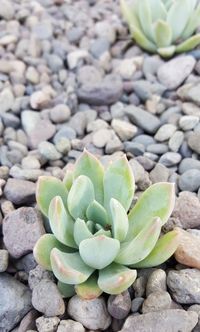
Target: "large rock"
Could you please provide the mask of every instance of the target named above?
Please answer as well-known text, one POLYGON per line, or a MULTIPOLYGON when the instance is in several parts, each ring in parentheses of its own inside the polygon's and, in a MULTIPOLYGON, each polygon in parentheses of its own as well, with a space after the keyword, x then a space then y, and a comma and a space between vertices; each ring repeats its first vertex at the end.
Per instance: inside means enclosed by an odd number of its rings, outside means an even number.
POLYGON ((198 321, 198 314, 194 312, 187 312, 183 310, 167 309, 169 310, 163 310, 156 312, 152 312, 136 316, 129 316, 126 321, 121 331, 119 332, 131 332, 135 331, 140 332, 181 332, 191 332, 193 328, 194 328, 198 321))
POLYGON ((4 243, 11 256, 15 258, 19 258, 32 251, 37 240, 45 233, 45 229, 44 229, 42 217, 38 210, 30 207, 22 207, 10 213, 4 218, 3 223, 3 229, 4 243))
POLYGON ((31 308, 31 293, 29 289, 14 278, 9 275, 3 272, 0 276, 0 331, 5 332, 12 330, 21 320, 31 308))
POLYGON ((74 320, 79 322, 84 325, 87 329, 96 330, 98 329, 103 330, 107 329, 108 327, 111 323, 111 318, 108 313, 106 306, 105 300, 101 297, 93 300, 86 300, 82 299, 77 296, 73 296, 69 301, 68 306, 68 313, 74 320))
POLYGON ((175 89, 180 86, 183 81, 189 76, 192 71, 194 67, 196 62, 194 58, 191 56, 180 56, 164 63, 164 64, 159 67, 158 72, 158 78, 161 83, 168 89, 175 89))
POLYGON ((173 298, 176 302, 184 304, 194 304, 192 303, 200 304, 200 270, 194 269, 184 269, 179 271, 173 270, 169 271, 167 278, 167 284, 173 298))
POLYGON ((8 200, 17 205, 24 204, 29 204, 35 202, 35 196, 36 184, 30 181, 23 180, 19 179, 15 179, 9 178, 5 186, 4 190, 4 194, 8 200))

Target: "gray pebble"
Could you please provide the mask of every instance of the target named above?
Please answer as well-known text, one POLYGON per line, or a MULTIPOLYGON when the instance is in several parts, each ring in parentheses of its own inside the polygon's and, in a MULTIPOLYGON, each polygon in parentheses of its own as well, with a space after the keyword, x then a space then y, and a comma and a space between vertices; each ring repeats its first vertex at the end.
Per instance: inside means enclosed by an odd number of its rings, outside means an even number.
POLYGON ((196 169, 200 171, 200 161, 198 160, 197 160, 190 158, 184 158, 181 162, 179 166, 179 173, 182 174, 187 171, 191 169, 196 169))
POLYGON ((189 191, 194 192, 198 190, 200 186, 200 170, 196 169, 190 169, 186 171, 180 176, 178 184, 180 189, 183 191, 189 191))
POLYGON ((38 149, 42 156, 46 158, 48 160, 56 160, 61 158, 61 154, 57 151, 55 147, 52 143, 46 141, 39 143, 38 148, 38 149))
POLYGON ((169 167, 176 165, 181 161, 181 155, 178 153, 172 152, 168 152, 161 156, 160 160, 159 158, 159 163, 163 164, 164 166, 169 167))
POLYGON ((176 131, 171 137, 169 140, 169 146, 170 150, 174 152, 178 152, 178 151, 182 144, 184 139, 184 135, 183 132, 179 131, 176 131))
POLYGON ((9 255, 7 250, 1 249, 0 250, 0 272, 3 272, 7 270, 9 259, 9 255))

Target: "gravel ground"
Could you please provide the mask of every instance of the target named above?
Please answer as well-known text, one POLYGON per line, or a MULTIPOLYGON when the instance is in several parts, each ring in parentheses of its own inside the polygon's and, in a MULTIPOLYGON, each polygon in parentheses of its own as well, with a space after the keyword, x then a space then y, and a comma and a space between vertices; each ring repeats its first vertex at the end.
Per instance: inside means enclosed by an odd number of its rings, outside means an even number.
POLYGON ((81 332, 98 330, 130 332, 182 332, 200 331, 200 141, 200 49, 164 62, 158 55, 147 55, 131 41, 126 27, 121 18, 117 0, 1 0, 0 21, 0 302, 0 332, 35 332, 81 332), (35 186, 39 175, 52 175, 62 179, 66 170, 83 151, 84 147, 98 156, 105 165, 112 159, 126 153, 134 173, 137 187, 136 198, 153 183, 164 181, 175 182, 177 197, 175 209, 163 232, 179 227, 181 243, 173 259, 159 268, 139 270, 137 279, 130 290, 118 296, 102 297, 96 300, 84 301, 75 296, 65 302, 58 291, 53 275, 35 264, 32 253, 34 245, 39 237, 46 232, 44 222, 35 205, 35 186))

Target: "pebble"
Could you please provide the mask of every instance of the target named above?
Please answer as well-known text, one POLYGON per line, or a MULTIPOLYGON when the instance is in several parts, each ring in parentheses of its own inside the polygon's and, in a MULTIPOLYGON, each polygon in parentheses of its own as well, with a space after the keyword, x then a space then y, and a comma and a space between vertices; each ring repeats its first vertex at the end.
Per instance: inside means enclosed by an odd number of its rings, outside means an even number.
POLYGON ((43 21, 36 24, 33 28, 33 32, 35 35, 37 39, 42 40, 48 39, 52 36, 53 32, 52 25, 50 21, 48 20, 43 20, 43 21))
POLYGON ((14 98, 13 94, 9 88, 5 89, 0 93, 0 103, 1 107, 0 109, 0 113, 3 113, 8 111, 13 108, 14 102, 14 98))
POLYGON ((199 83, 195 84, 189 83, 184 85, 177 90, 177 95, 183 100, 189 101, 194 103, 198 105, 199 107, 200 103, 200 97, 198 92, 199 92, 200 85, 199 83))
POLYGON ((50 103, 50 98, 48 94, 43 91, 37 91, 33 93, 30 98, 30 104, 33 109, 40 110, 46 108, 50 103))
POLYGON ((133 299, 132 302, 131 307, 131 311, 134 313, 136 313, 140 311, 143 303, 144 302, 144 298, 142 297, 137 297, 133 299))
POLYGON ((180 176, 178 183, 179 187, 181 191, 188 191, 195 192, 199 189, 200 185, 200 170, 195 169, 191 169, 186 171, 180 176))
POLYGON ((101 22, 97 22, 94 27, 94 31, 97 36, 102 38, 106 38, 111 44, 115 41, 116 37, 116 33, 115 29, 110 22, 106 21, 99 21, 101 22))
POLYGON ((107 311, 105 300, 101 297, 98 298, 93 300, 86 300, 82 299, 77 296, 74 296, 69 300, 68 305, 68 312, 71 317, 78 322, 88 329, 94 330, 101 329, 99 330, 104 330, 109 327, 111 323, 111 319, 107 311))
POLYGON ((140 135, 136 135, 138 136, 134 137, 132 141, 138 143, 139 143, 145 146, 146 149, 149 148, 147 147, 156 143, 153 137, 149 135, 142 134, 140 135))
POLYGON ((171 308, 171 298, 168 292, 166 291, 157 291, 150 293, 144 301, 142 307, 142 313, 144 314, 150 312, 158 311, 171 308))
POLYGON ((44 141, 40 143, 39 142, 38 149, 40 153, 40 154, 48 160, 57 160, 61 158, 61 154, 57 151, 55 147, 52 143, 45 141, 44 141))
POLYGON ((85 332, 85 329, 81 323, 73 321, 74 320, 68 319, 66 320, 61 320, 57 330, 57 332, 85 332))
POLYGON ((16 205, 31 203, 35 201, 35 192, 36 186, 33 182, 17 179, 15 179, 9 178, 4 188, 4 193, 6 198, 16 205))
POLYGON ((181 224, 184 229, 193 228, 197 228, 197 230, 200 226, 200 201, 193 193, 185 191, 187 192, 183 192, 179 193, 179 197, 176 198, 176 200, 175 207, 173 211, 172 216, 174 218, 181 224))
POLYGON ((105 147, 108 142, 112 139, 112 135, 113 135, 111 130, 107 129, 101 129, 97 131, 93 134, 92 138, 92 142, 97 148, 101 148, 105 147))
POLYGON ((40 80, 40 77, 38 71, 33 67, 31 66, 27 68, 26 73, 26 78, 30 83, 34 84, 38 84, 40 80))
POLYGON ((24 285, 18 281, 13 277, 6 273, 1 273, 0 276, 0 331, 11 331, 21 320, 31 308, 31 293, 27 286, 24 285))
POLYGON ((156 144, 151 144, 147 146, 146 151, 151 153, 161 155, 167 152, 168 150, 168 146, 165 144, 160 143, 156 144))
POLYGON ((101 119, 96 119, 96 120, 89 122, 87 126, 87 132, 95 132, 101 129, 107 129, 109 127, 107 122, 101 119))
POLYGON ((187 171, 191 169, 196 169, 200 171, 200 161, 198 160, 196 160, 192 158, 184 158, 181 162, 179 166, 179 173, 182 174, 187 171))
POLYGON ((193 332, 199 332, 200 328, 200 305, 196 304, 193 305, 188 308, 188 311, 192 311, 197 313, 198 315, 198 323, 193 330, 193 332))
POLYGON ((179 153, 173 152, 168 152, 164 154, 160 157, 159 162, 160 163, 167 167, 169 167, 179 164, 180 160, 181 162, 182 157, 179 153))
POLYGON ((56 285, 50 280, 44 280, 46 279, 42 280, 34 287, 32 295, 32 304, 34 308, 38 311, 43 313, 45 316, 49 317, 63 315, 65 311, 65 305, 61 295, 56 285))
POLYGON ((64 104, 60 104, 58 105, 57 105, 53 108, 52 108, 50 112, 50 116, 51 120, 55 123, 61 123, 65 122, 70 119, 71 112, 70 108, 66 105, 64 104))
POLYGON ((192 103, 188 102, 183 102, 182 105, 182 110, 185 115, 188 115, 200 117, 200 108, 196 105, 192 103))
POLYGON ((179 124, 180 128, 184 131, 192 130, 199 122, 199 117, 197 116, 187 115, 180 117, 179 124))
POLYGON ((126 152, 130 152, 131 153, 135 156, 138 156, 143 155, 144 151, 145 153, 145 148, 143 144, 138 143, 134 142, 124 142, 124 149, 126 152))
POLYGON ((173 134, 175 133, 176 129, 177 129, 175 125, 171 124, 165 124, 161 126, 156 133, 156 135, 154 137, 157 141, 162 142, 163 142, 170 139, 173 134))
POLYGON ((171 60, 166 62, 158 68, 158 73, 157 73, 159 81, 169 90, 173 90, 179 87, 184 80, 189 76, 192 71, 194 67, 196 62, 194 58, 191 56, 186 55, 186 56, 175 57, 175 58, 171 60))
POLYGON ((184 135, 182 131, 175 131, 175 132, 171 137, 169 140, 168 144, 171 151, 176 152, 178 152, 184 140, 184 135))
POLYGON ((8 266, 9 259, 9 255, 8 251, 4 249, 0 249, 0 272, 5 272, 7 270, 8 266))
POLYGON ((167 278, 167 285, 169 289, 171 292, 173 298, 176 302, 184 304, 192 304, 194 303, 199 304, 200 302, 200 270, 194 269, 183 269, 179 271, 177 271, 173 270, 169 271, 167 278))
POLYGON ((155 269, 150 275, 147 282, 146 289, 146 294, 147 296, 153 293, 161 291, 165 292, 167 290, 166 279, 166 273, 164 270, 160 269, 155 269))
POLYGON ((88 51, 84 50, 78 50, 68 53, 67 57, 67 61, 69 69, 75 69, 77 66, 80 60, 86 59, 90 56, 89 55, 88 51))
POLYGON ((78 67, 77 79, 79 83, 79 84, 83 84, 83 85, 88 83, 89 81, 91 84, 95 84, 98 83, 102 81, 103 76, 102 72, 95 67, 91 65, 86 65, 79 68, 78 67))
POLYGON ((57 330, 57 328, 60 322, 60 319, 57 317, 51 317, 47 318, 47 317, 42 316, 36 319, 36 325, 38 332, 56 332, 57 330))
POLYGON ((8 0, 2 0, 1 5, 2 5, 2 9, 0 15, 0 17, 6 20, 11 20, 13 17, 15 12, 14 9, 12 2, 8 0))
POLYGON ((107 305, 109 314, 113 317, 117 319, 123 319, 127 317, 131 309, 131 300, 129 292, 127 290, 118 295, 111 295, 109 296, 107 305))
POLYGON ((137 69, 137 67, 135 63, 134 58, 129 58, 131 59, 124 59, 120 61, 118 66, 117 66, 116 70, 124 80, 131 80, 133 76, 137 69))
POLYGON ((200 143, 199 145, 200 139, 200 132, 194 132, 189 136, 188 140, 188 144, 191 149, 198 154, 200 154, 200 143))
POLYGON ((41 280, 47 280, 54 281, 55 278, 54 277, 53 273, 50 271, 45 270, 42 266, 38 265, 37 266, 33 268, 33 269, 29 271, 28 283, 31 290, 32 290, 39 284, 41 280))
POLYGON ((162 96, 165 91, 166 91, 166 86, 165 88, 162 84, 155 82, 157 83, 153 83, 148 81, 143 80, 133 81, 133 87, 134 91, 136 94, 141 100, 141 101, 145 102, 153 97, 151 96, 154 95, 162 96))
POLYGON ((21 162, 22 168, 27 169, 40 169, 40 165, 41 166, 39 161, 36 157, 32 156, 26 156, 28 157, 24 157, 21 162))
POLYGON ((61 138, 66 138, 70 140, 75 139, 76 137, 76 131, 72 128, 66 125, 64 126, 59 130, 58 130, 53 139, 53 141, 55 144, 58 143, 61 138))
POLYGON ((157 131, 160 126, 160 120, 154 115, 140 108, 133 105, 129 105, 131 106, 127 106, 124 111, 128 116, 130 118, 131 122, 137 126, 138 126, 148 133, 153 134, 157 131))
POLYGON ((107 54, 109 50, 110 46, 110 45, 109 41, 105 38, 98 38, 96 39, 91 41, 90 47, 90 51, 93 56, 93 57, 98 59, 105 54, 107 54))
POLYGON ((122 141, 130 140, 132 138, 137 134, 137 127, 127 122, 123 121, 119 119, 113 119, 111 123, 111 126, 122 141))
POLYGON ((4 243, 10 255, 15 258, 19 258, 32 251, 37 240, 45 233, 45 229, 44 229, 42 217, 38 210, 31 207, 22 207, 10 213, 4 218, 3 223, 3 229, 4 243))
POLYGON ((38 312, 33 309, 29 311, 24 317, 21 321, 19 326, 16 332, 25 332, 25 331, 27 332, 28 330, 36 328, 35 321, 38 317, 39 316, 38 312))
POLYGON ((177 331, 191 332, 197 323, 198 321, 198 317, 197 313, 193 312, 186 312, 185 310, 175 309, 169 309, 165 310, 161 310, 156 312, 152 312, 140 315, 132 315, 127 318, 123 327, 120 332, 132 332, 134 325, 134 330, 138 332, 164 332, 168 331, 179 332, 177 331))

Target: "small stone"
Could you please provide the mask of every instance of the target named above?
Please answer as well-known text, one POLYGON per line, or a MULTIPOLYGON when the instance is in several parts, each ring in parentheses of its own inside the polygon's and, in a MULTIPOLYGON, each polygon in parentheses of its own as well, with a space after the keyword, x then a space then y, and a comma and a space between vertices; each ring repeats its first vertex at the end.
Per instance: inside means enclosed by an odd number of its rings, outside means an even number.
POLYGON ((200 108, 196 105, 192 103, 188 102, 184 102, 186 103, 182 103, 182 110, 184 114, 189 115, 200 117, 200 108))
POLYGON ((45 141, 43 142, 42 142, 38 145, 38 149, 41 155, 47 159, 48 160, 57 160, 61 158, 61 154, 57 151, 55 147, 52 143, 45 141))
POLYGON ((36 187, 35 183, 28 181, 17 179, 15 179, 9 178, 5 186, 4 191, 5 197, 13 203, 17 205, 18 205, 26 203, 26 204, 30 203, 35 202, 35 193, 36 187))
POLYGON ((92 329, 97 330, 97 329, 104 330, 109 327, 111 323, 111 319, 107 311, 105 300, 101 297, 91 300, 86 300, 82 299, 77 296, 74 296, 69 300, 68 305, 68 312, 71 317, 76 321, 77 321, 82 324, 88 329, 92 329))
POLYGON ((53 108, 52 108, 50 112, 50 116, 51 120, 55 123, 61 123, 65 122, 70 118, 71 112, 70 108, 66 105, 64 104, 60 104, 58 105, 57 105, 53 108))
POLYGON ((88 83, 89 81, 91 84, 95 84, 98 83, 102 81, 103 76, 102 72, 95 67, 90 65, 87 65, 83 66, 78 69, 77 78, 78 82, 83 85, 88 83))
POLYGON ((199 92, 200 84, 198 83, 194 83, 196 84, 189 83, 184 85, 177 90, 177 95, 183 100, 190 101, 198 105, 200 105, 200 99, 199 92))
POLYGON ((137 67, 135 63, 134 58, 130 59, 124 59, 119 62, 119 64, 116 69, 116 72, 120 74, 121 77, 125 80, 131 80, 133 76, 137 69, 137 67))
POLYGON ((30 330, 30 329, 34 329, 36 328, 35 321, 38 318, 39 314, 38 312, 33 309, 32 309, 25 315, 21 321, 19 326, 16 332, 26 332, 30 330))
POLYGON ((53 139, 53 141, 55 144, 62 138, 66 138, 70 140, 75 139, 76 137, 76 131, 72 128, 68 126, 63 126, 56 134, 53 139))
POLYGON ((9 252, 9 254, 15 258, 19 258, 32 251, 37 241, 45 232, 45 231, 41 214, 35 209, 31 207, 22 207, 10 213, 4 218, 3 223, 3 229, 4 243, 6 247, 9 252))
POLYGON ((185 310, 175 309, 169 309, 165 310, 161 310, 156 312, 151 312, 146 314, 138 315, 136 316, 132 315, 127 318, 123 327, 120 332, 133 332, 133 326, 135 331, 140 332, 164 332, 168 331, 179 332, 177 331, 191 332, 197 323, 198 321, 198 317, 197 313, 193 312, 186 312, 185 310))
POLYGON ((161 291, 165 291, 167 290, 166 279, 166 273, 164 270, 160 269, 157 269, 151 273, 148 279, 146 287, 146 294, 147 296, 153 293, 161 291))
POLYGON ((108 53, 110 46, 110 44, 107 38, 98 38, 96 39, 91 41, 90 44, 90 51, 94 58, 100 59, 103 55, 108 53))
POLYGON ((200 305, 196 304, 193 305, 188 308, 189 313, 191 311, 192 311, 197 313, 198 315, 198 323, 193 330, 193 332, 199 332, 200 328, 200 305))
POLYGON ((36 157, 32 156, 26 156, 28 157, 24 157, 22 160, 21 165, 22 163, 22 168, 27 169, 40 169, 40 163, 38 159, 36 157))
POLYGON ((186 171, 180 176, 178 183, 179 187, 181 190, 182 191, 189 191, 194 192, 198 190, 200 186, 200 170, 195 169, 191 169, 186 171))
POLYGON ((30 104, 33 109, 43 109, 49 106, 50 102, 50 96, 46 93, 43 91, 37 91, 33 93, 30 98, 30 104))
POLYGON ((159 83, 155 82, 155 83, 145 80, 138 80, 133 82, 132 84, 134 91, 139 98, 144 102, 151 99, 152 97, 152 95, 162 96, 165 91, 166 91, 166 87, 159 83))
POLYGON ((184 229, 193 228, 199 228, 200 226, 200 202, 199 200, 193 193, 189 192, 181 192, 176 200, 175 207, 172 214, 172 217, 176 219, 181 224, 184 229))
POLYGON ((153 115, 146 111, 138 107, 132 105, 125 107, 125 112, 128 116, 134 125, 138 126, 148 133, 152 134, 155 133, 160 126, 160 120, 154 115, 153 115))
POLYGON ((161 155, 167 152, 168 150, 168 146, 166 144, 158 143, 156 144, 152 144, 147 146, 146 151, 154 154, 161 155))
POLYGON ((63 66, 63 61, 58 55, 54 54, 48 54, 47 57, 47 62, 49 67, 53 73, 56 73, 60 71, 58 70, 61 70, 63 66))
POLYGON ((109 127, 107 122, 101 119, 97 119, 93 121, 88 123, 87 128, 87 132, 95 132, 101 129, 107 129, 109 127))
POLYGON ((179 121, 179 125, 181 129, 185 131, 190 130, 192 130, 199 122, 199 117, 197 116, 187 115, 189 116, 185 115, 187 116, 182 116, 179 121))
POLYGON ((42 316, 36 319, 36 325, 38 332, 56 332, 60 321, 61 320, 57 317, 51 317, 47 318, 43 316, 42 316))
POLYGON ((195 132, 191 134, 188 139, 188 144, 191 149, 195 152, 199 154, 200 154, 200 143, 199 145, 200 139, 200 132, 195 132))
POLYGON ((164 309, 170 309, 171 307, 171 303, 172 301, 170 296, 168 292, 166 291, 157 291, 150 293, 147 298, 147 299, 144 300, 142 308, 142 312, 143 314, 145 313, 163 310, 164 309))
POLYGON ((54 277, 53 273, 50 271, 45 270, 42 266, 38 265, 36 267, 29 271, 28 283, 31 290, 33 290, 40 282, 42 280, 54 281, 55 278, 54 277))
POLYGON ((26 78, 30 83, 34 84, 38 84, 40 80, 39 74, 37 70, 33 67, 31 66, 27 68, 26 74, 26 78))
POLYGON ((166 62, 158 68, 158 78, 161 83, 169 89, 172 90, 178 88, 185 79, 189 76, 192 71, 194 67, 196 62, 194 58, 191 56, 180 56, 182 57, 177 57, 171 60, 166 62))
POLYGON ((13 17, 15 12, 14 9, 12 2, 8 0, 2 0, 1 4, 2 6, 1 12, 0 13, 0 17, 7 20, 11 20, 13 17))
POLYGON ((33 32, 37 39, 41 40, 45 40, 51 38, 53 33, 53 30, 51 22, 48 20, 43 19, 42 22, 37 23, 33 28, 33 32))
POLYGON ((9 254, 7 250, 1 249, 0 250, 0 272, 2 272, 6 271, 8 266, 9 260, 9 254))
POLYGON ((145 147, 142 144, 134 142, 124 142, 124 149, 127 153, 128 152, 132 153, 135 157, 143 155, 145 151, 145 147))
POLYGON ((57 332, 85 332, 85 329, 81 323, 73 321, 74 320, 68 319, 66 320, 61 320, 61 321, 58 327, 57 332))
POLYGON ((181 162, 179 166, 179 173, 182 174, 187 171, 191 169, 196 169, 200 171, 200 161, 198 160, 196 160, 192 158, 184 158, 181 162))
POLYGON ((60 138, 58 142, 55 144, 56 150, 65 155, 71 150, 71 144, 69 140, 70 139, 68 139, 64 137, 60 138))
POLYGON ((144 298, 142 297, 137 297, 132 300, 131 309, 132 312, 135 313, 139 311, 140 311, 141 308, 144 301, 144 298))
POLYGON ((131 141, 139 143, 145 146, 145 148, 148 148, 149 145, 152 145, 156 143, 153 137, 149 135, 142 134, 140 135, 139 135, 135 137, 133 137, 135 138, 131 141))
POLYGON ((52 281, 43 279, 45 280, 42 280, 34 287, 32 295, 32 304, 34 308, 38 311, 43 313, 47 317, 63 315, 65 311, 65 305, 61 295, 57 287, 52 281))
POLYGON ((29 271, 35 268, 37 264, 33 256, 33 253, 30 253, 17 260, 15 266, 16 264, 17 270, 22 271, 22 270, 26 272, 27 273, 31 272, 29 271))
POLYGON ((116 136, 113 136, 111 140, 106 144, 105 150, 106 154, 113 154, 115 152, 123 150, 123 145, 119 138, 115 135, 116 136))
POLYGON ((127 290, 118 295, 110 295, 108 299, 108 311, 112 317, 113 317, 117 319, 123 319, 127 317, 130 311, 131 307, 131 300, 129 292, 127 290))
POLYGON ((135 159, 131 159, 130 161, 129 159, 129 163, 132 169, 134 176, 135 182, 136 184, 141 181, 144 177, 145 171, 142 165, 135 159))
POLYGON ((27 287, 8 274, 6 273, 1 273, 0 276, 0 331, 11 331, 21 320, 31 308, 31 293, 28 287, 27 287))
POLYGON ((1 107, 0 109, 0 113, 3 113, 8 111, 13 108, 14 102, 14 98, 13 94, 9 88, 5 89, 0 93, 0 103, 1 107))
POLYGON ((102 148, 106 146, 105 145, 112 139, 112 131, 108 129, 101 129, 97 131, 93 134, 92 139, 93 144, 98 148, 102 148))
POLYGON ((169 271, 167 278, 167 283, 168 287, 170 290, 173 298, 176 302, 184 304, 194 304, 192 303, 200 304, 200 270, 194 269, 183 269, 179 271, 177 271, 173 270, 169 271))
POLYGON ((121 140, 124 141, 129 140, 135 136, 137 132, 137 127, 127 122, 117 119, 113 119, 111 123, 111 125, 114 130, 121 140))
POLYGON ((177 129, 175 125, 171 124, 165 124, 161 126, 154 137, 156 140, 160 142, 163 142, 170 139, 168 138, 172 138, 170 137, 175 133, 176 129, 177 129))
POLYGON ((150 175, 149 175, 152 182, 152 183, 163 182, 167 182, 169 178, 170 173, 168 169, 168 168, 163 165, 159 163, 156 164, 156 165, 150 173, 150 175))
POLYGON ((67 61, 69 68, 69 69, 73 70, 72 69, 76 68, 80 60, 88 59, 89 55, 88 51, 84 50, 78 50, 76 51, 75 51, 68 53, 67 57, 67 61))
POLYGON ((132 286, 135 294, 135 297, 143 297, 145 293, 146 283, 147 281, 145 277, 143 276, 139 276, 135 281, 132 286))
POLYGON ((159 160, 159 163, 163 164, 164 166, 169 167, 176 165, 180 162, 182 157, 181 156, 179 153, 173 152, 168 152, 164 154, 163 154, 159 160))
POLYGON ((171 137, 169 140, 168 144, 171 151, 175 152, 179 152, 178 151, 182 144, 184 140, 184 136, 183 132, 179 131, 176 131, 171 137))
POLYGON ((108 39, 109 42, 112 43, 114 42, 116 38, 116 34, 115 29, 108 21, 100 21, 95 24, 94 29, 96 35, 101 38, 105 38, 108 39))

